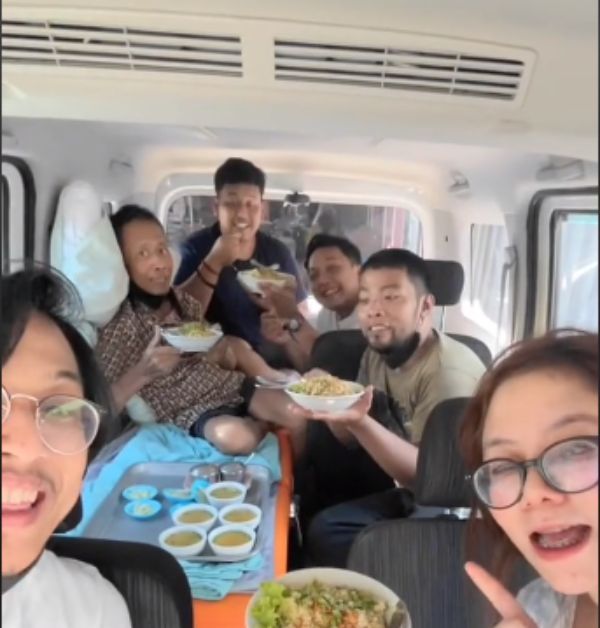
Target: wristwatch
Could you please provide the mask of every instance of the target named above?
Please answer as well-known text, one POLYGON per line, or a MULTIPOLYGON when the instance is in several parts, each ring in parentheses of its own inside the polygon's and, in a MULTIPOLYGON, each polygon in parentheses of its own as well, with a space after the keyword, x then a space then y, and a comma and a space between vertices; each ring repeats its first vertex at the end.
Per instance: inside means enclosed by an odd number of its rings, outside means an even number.
POLYGON ((299 331, 302 325, 302 324, 298 319, 294 318, 293 318, 291 319, 290 319, 286 326, 287 330, 291 333, 295 333, 299 331))
POLYGON ((291 339, 297 342, 296 334, 300 329, 302 325, 301 321, 295 318, 291 318, 285 326, 285 329, 289 332, 291 339))

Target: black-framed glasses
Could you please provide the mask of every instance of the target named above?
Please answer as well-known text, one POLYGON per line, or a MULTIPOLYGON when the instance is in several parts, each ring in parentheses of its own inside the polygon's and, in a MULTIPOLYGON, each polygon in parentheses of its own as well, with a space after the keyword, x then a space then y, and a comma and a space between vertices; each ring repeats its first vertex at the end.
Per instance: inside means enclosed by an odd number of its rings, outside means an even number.
POLYGON ((27 400, 35 405, 36 426, 41 439, 47 448, 56 453, 67 455, 72 455, 82 452, 92 444, 98 432, 102 410, 99 406, 87 400, 67 395, 55 395, 40 399, 24 394, 10 394, 2 386, 2 424, 4 425, 10 414, 13 402, 19 399, 27 400))
POLYGON ((555 443, 544 450, 537 458, 525 461, 517 461, 506 458, 499 458, 486 461, 471 475, 466 478, 471 482, 478 499, 486 506, 493 509, 503 509, 511 507, 521 500, 529 468, 535 468, 546 484, 560 493, 579 493, 589 490, 598 484, 598 435, 574 437, 555 443))

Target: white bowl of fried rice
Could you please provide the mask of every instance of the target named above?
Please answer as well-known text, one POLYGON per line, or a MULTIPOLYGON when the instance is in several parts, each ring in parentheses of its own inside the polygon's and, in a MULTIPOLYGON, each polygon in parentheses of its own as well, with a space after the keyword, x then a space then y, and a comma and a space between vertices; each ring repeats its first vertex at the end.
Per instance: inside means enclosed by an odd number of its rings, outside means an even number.
POLYGON ((347 409, 359 400, 364 392, 364 387, 360 384, 339 379, 330 375, 307 378, 286 386, 285 391, 297 405, 307 410, 317 412, 339 412, 347 409))
POLYGON ((245 622, 246 628, 295 628, 299 626, 314 628, 329 628, 333 626, 341 628, 388 628, 392 625, 402 628, 412 628, 410 617, 405 605, 394 592, 379 582, 367 576, 350 570, 329 568, 310 568, 290 572, 274 581, 261 584, 260 590, 255 593, 247 606, 245 622))
POLYGON ((223 337, 223 333, 218 326, 212 326, 206 322, 190 322, 161 328, 161 335, 167 343, 183 352, 208 352, 223 337))
POLYGON ((265 284, 280 288, 291 282, 295 282, 294 276, 269 267, 262 267, 238 272, 237 277, 239 282, 251 293, 255 294, 264 295, 259 285, 265 284))

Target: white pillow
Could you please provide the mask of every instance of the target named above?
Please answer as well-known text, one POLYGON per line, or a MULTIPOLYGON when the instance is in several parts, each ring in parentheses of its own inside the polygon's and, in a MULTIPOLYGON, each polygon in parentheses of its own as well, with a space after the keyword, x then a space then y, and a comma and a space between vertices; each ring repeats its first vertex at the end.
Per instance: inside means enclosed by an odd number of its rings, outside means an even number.
POLYGON ((77 287, 83 303, 85 319, 99 326, 103 326, 111 320, 128 293, 129 279, 117 240, 108 216, 103 216, 101 200, 91 185, 83 181, 75 181, 66 186, 60 194, 50 242, 50 263, 65 275, 77 287))

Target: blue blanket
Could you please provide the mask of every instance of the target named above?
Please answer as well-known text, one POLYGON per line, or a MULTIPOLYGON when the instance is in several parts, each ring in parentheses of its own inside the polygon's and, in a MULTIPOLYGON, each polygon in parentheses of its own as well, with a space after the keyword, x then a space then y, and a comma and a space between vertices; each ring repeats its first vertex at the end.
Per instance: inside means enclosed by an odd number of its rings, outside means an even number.
POLYGON ((149 425, 142 427, 109 459, 102 466, 90 469, 84 481, 82 496, 83 511, 84 515, 80 524, 67 534, 75 536, 81 536, 97 509, 115 487, 127 469, 135 464, 147 462, 202 462, 219 464, 233 460, 245 462, 251 458, 251 464, 261 465, 270 469, 274 481, 279 481, 281 477, 278 442, 275 435, 269 434, 264 438, 254 454, 249 457, 240 456, 234 457, 224 455, 203 439, 192 437, 178 427, 167 425, 149 425))

